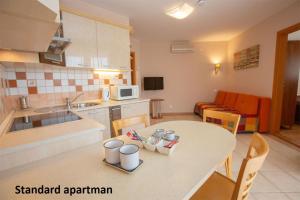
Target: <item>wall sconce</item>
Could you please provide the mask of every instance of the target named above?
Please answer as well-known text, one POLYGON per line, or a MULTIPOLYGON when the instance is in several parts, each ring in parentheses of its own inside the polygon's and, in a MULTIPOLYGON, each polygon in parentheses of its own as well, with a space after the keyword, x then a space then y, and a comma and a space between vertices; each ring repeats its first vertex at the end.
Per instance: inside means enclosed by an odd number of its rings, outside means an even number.
POLYGON ((215 74, 217 74, 221 69, 221 64, 220 63, 216 63, 214 66, 216 67, 214 68, 215 74))

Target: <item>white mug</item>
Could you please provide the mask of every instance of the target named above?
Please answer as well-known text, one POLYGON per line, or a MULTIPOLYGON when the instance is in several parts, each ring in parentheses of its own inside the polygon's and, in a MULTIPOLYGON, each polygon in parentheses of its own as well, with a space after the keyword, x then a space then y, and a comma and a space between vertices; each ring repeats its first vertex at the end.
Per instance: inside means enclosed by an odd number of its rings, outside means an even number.
POLYGON ((120 153, 121 167, 126 170, 132 170, 139 166, 139 148, 137 145, 133 144, 129 144, 121 147, 119 151, 120 151, 120 153))
POLYGON ((167 130, 169 131, 166 131, 165 138, 169 140, 174 140, 175 138, 175 131, 171 130, 167 130))
POLYGON ((116 164, 120 162, 120 156, 119 151, 122 146, 123 146, 124 142, 122 140, 114 139, 109 141, 108 141, 104 143, 105 152, 105 156, 106 162, 110 163, 111 164, 116 164))

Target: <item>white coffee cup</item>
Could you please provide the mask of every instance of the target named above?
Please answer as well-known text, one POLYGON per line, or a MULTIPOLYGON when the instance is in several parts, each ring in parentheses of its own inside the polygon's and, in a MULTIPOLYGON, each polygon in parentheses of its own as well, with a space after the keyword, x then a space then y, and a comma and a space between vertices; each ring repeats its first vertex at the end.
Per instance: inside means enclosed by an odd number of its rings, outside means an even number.
POLYGON ((174 140, 176 136, 175 133, 175 131, 171 130, 167 130, 165 136, 166 139, 169 140, 174 140))
POLYGON ((119 151, 120 153, 121 167, 126 170, 132 170, 136 168, 139 164, 139 148, 137 145, 133 144, 129 144, 121 147, 119 151))
POLYGON ((106 162, 110 163, 111 164, 116 164, 120 162, 120 155, 119 151, 122 146, 123 146, 124 142, 122 140, 114 139, 109 141, 108 141, 104 143, 105 152, 105 156, 106 162))

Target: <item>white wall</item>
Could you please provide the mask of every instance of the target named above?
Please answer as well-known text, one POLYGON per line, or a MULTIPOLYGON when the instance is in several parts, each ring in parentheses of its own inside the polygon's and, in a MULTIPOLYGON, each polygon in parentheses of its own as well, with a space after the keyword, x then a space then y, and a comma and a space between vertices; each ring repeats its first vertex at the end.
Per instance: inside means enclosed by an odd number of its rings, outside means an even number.
POLYGON ((146 76, 164 76, 164 90, 158 91, 142 91, 142 97, 147 98, 162 98, 166 100, 163 103, 162 112, 166 113, 177 112, 192 112, 195 102, 200 100, 205 101, 209 101, 214 99, 216 90, 225 88, 224 83, 226 83, 224 74, 226 69, 227 47, 227 42, 209 42, 195 43, 195 52, 190 54, 170 54, 170 42, 160 43, 162 42, 143 42, 145 41, 139 43, 140 49, 140 79, 146 76), (221 62, 223 70, 219 74, 215 75, 213 62, 221 62))
POLYGON ((228 54, 229 68, 228 79, 229 87, 231 90, 265 96, 271 97, 272 95, 273 78, 274 70, 275 53, 276 41, 276 33, 280 30, 300 22, 300 0, 298 2, 281 12, 273 16, 261 23, 253 27, 230 41, 228 47, 228 54), (237 71, 233 70, 232 66, 233 60, 233 54, 238 51, 252 46, 258 44, 260 44, 261 49, 260 54, 260 60, 259 67, 245 70, 241 70, 237 71))

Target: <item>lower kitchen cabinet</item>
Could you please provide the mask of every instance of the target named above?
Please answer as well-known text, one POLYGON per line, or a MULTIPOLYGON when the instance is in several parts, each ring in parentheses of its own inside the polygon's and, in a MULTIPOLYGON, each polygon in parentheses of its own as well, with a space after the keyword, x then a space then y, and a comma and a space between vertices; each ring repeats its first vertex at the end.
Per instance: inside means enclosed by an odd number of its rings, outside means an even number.
POLYGON ((127 104, 121 106, 121 117, 123 118, 127 118, 141 115, 146 114, 150 115, 149 114, 149 102, 147 101, 145 102, 141 102, 137 103, 127 104))
MULTIPOLYGON (((86 117, 94 120, 104 125, 105 125, 106 129, 104 132, 104 137, 103 135, 104 140, 110 138, 111 136, 111 131, 110 120, 114 120, 113 116, 110 116, 109 107, 104 108, 100 108, 81 111, 77 111, 84 117, 86 117)), ((121 116, 118 116, 115 120, 121 118, 128 118, 132 117, 146 114, 149 115, 149 101, 145 101, 143 102, 135 102, 127 104, 121 105, 121 116)), ((130 128, 137 129, 142 128, 145 126, 141 124, 137 124, 139 125, 133 126, 130 128)), ((122 133, 123 134, 127 133, 129 129, 124 129, 123 128, 122 133)), ((110 108, 114 109, 115 106, 110 107, 110 108)))
POLYGON ((83 116, 94 120, 102 124, 106 127, 106 131, 105 129, 103 137, 105 139, 107 139, 111 137, 110 126, 109 109, 110 108, 100 108, 96 109, 93 109, 89 110, 79 111, 79 113, 83 116))
MULTIPOLYGON (((121 118, 128 118, 142 115, 146 114, 149 115, 149 101, 145 101, 147 102, 141 102, 137 103, 127 104, 121 106, 121 118)), ((133 129, 137 129, 144 128, 144 124, 138 124, 128 128, 126 128, 122 129, 122 134, 126 134, 131 128, 133 129)))

